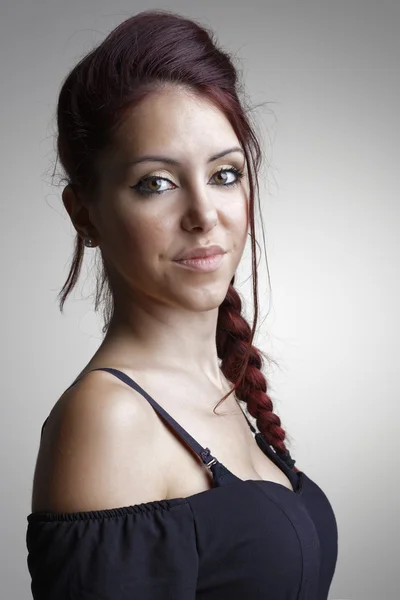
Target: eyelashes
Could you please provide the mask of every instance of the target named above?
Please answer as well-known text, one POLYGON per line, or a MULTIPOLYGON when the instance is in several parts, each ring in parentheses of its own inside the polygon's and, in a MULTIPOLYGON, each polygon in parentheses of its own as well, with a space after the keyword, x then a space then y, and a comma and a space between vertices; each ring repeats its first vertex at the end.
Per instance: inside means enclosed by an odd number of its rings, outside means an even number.
MULTIPOLYGON (((159 195, 171 190, 172 188, 167 189, 158 191, 158 190, 147 190, 143 188, 143 184, 149 182, 167 181, 171 183, 167 178, 155 176, 151 176, 140 179, 136 185, 129 187, 135 190, 139 195, 144 196, 150 196, 155 194, 159 195)), ((223 168, 216 172, 213 177, 222 173, 233 173, 236 177, 235 181, 221 184, 215 184, 219 187, 226 187, 230 188, 234 187, 239 184, 241 180, 244 176, 244 170, 241 170, 234 167, 227 168, 223 168)))

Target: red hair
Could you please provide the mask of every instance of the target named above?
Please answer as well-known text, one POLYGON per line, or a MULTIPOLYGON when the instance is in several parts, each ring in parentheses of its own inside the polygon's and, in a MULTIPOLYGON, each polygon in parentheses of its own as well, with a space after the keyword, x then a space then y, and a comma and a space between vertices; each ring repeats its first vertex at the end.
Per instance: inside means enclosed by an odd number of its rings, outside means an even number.
MULTIPOLYGON (((251 238, 254 312, 252 329, 242 314, 242 304, 232 278, 225 298, 219 309, 216 336, 216 344, 223 374, 235 386, 220 402, 235 392, 238 399, 246 402, 249 414, 253 416, 263 437, 291 467, 293 462, 285 446, 285 434, 278 416, 274 413, 271 399, 267 393, 267 381, 262 372, 262 354, 253 344, 258 318, 258 285, 255 238, 254 209, 255 190, 259 201, 258 175, 262 157, 259 143, 240 97, 241 90, 232 56, 218 47, 212 32, 194 21, 166 10, 148 10, 140 13, 124 21, 74 67, 63 82, 58 101, 57 114, 58 135, 57 140, 58 155, 69 185, 78 187, 94 198, 98 179, 98 161, 112 147, 114 134, 132 108, 154 91, 170 85, 182 86, 214 103, 228 119, 244 150, 248 168, 249 184, 249 219, 251 238)), ((104 322, 103 333, 107 331, 114 309, 113 298, 104 264, 97 282, 95 308, 104 303, 104 322)), ((80 274, 85 244, 77 233, 74 255, 67 280, 59 294, 61 311, 80 274)))

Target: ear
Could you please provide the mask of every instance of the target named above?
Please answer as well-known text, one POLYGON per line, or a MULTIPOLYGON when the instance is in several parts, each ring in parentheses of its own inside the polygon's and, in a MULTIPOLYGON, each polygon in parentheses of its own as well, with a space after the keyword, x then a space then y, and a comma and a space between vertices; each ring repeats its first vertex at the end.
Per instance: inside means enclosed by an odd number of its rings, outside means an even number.
POLYGON ((72 223, 78 234, 83 239, 90 237, 93 241, 96 246, 99 239, 98 231, 90 219, 87 203, 75 185, 69 184, 63 189, 62 196, 63 204, 69 215, 72 223))

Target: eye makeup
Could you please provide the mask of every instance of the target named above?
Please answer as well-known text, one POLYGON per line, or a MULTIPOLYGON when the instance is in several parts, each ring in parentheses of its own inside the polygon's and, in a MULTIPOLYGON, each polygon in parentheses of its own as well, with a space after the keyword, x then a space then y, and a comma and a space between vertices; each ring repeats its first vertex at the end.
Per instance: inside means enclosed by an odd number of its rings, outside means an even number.
MULTIPOLYGON (((150 196, 155 194, 160 195, 175 188, 170 188, 162 190, 147 190, 143 188, 143 184, 150 182, 156 182, 165 181, 173 183, 167 178, 155 175, 146 177, 140 179, 138 183, 132 186, 128 186, 132 189, 138 194, 142 196, 150 196)), ((233 173, 236 179, 232 182, 225 183, 221 185, 217 184, 213 184, 221 187, 232 188, 239 184, 241 180, 244 176, 244 169, 238 169, 235 167, 230 167, 228 168, 222 168, 215 172, 213 176, 214 177, 223 173, 233 173)))

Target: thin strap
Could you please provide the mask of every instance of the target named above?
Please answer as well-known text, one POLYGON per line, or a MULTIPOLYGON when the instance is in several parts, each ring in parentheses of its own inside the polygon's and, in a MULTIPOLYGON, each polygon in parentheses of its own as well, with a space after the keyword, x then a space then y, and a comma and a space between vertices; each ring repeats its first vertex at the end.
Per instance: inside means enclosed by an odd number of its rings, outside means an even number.
MULTIPOLYGON (((92 370, 101 370, 106 371, 114 375, 144 396, 154 408, 188 444, 201 458, 204 464, 209 467, 217 461, 210 453, 210 448, 204 448, 178 423, 138 384, 125 373, 116 369, 104 367, 92 370)), ((243 410, 241 409, 252 431, 256 433, 256 438, 262 438, 264 445, 269 447, 269 450, 279 457, 285 465, 291 469, 294 465, 296 461, 292 459, 287 449, 286 454, 274 452, 271 447, 262 437, 261 433, 257 433, 255 429, 249 421, 243 410)))
MULTIPOLYGON (((142 388, 127 375, 123 372, 113 368, 103 367, 105 368, 96 368, 92 370, 104 370, 109 372, 115 375, 121 379, 121 375, 123 381, 132 387, 132 383, 135 390, 136 389, 140 393, 144 392, 147 398, 147 395, 142 388)), ((256 434, 257 431, 249 420, 239 403, 240 410, 241 409, 246 420, 252 432, 256 434)), ((65 391, 67 391, 81 379, 86 374, 92 371, 89 371, 83 375, 75 380, 65 391)), ((154 402, 156 400, 150 399, 154 402)))
POLYGON ((239 403, 239 405, 247 422, 252 432, 256 434, 257 432, 257 431, 254 427, 249 420, 247 416, 240 405, 239 403))
MULTIPOLYGON (((213 465, 219 462, 216 458, 212 456, 209 448, 204 448, 178 423, 138 384, 125 373, 116 369, 107 367, 93 369, 78 378, 64 391, 67 391, 89 372, 99 370, 109 372, 140 393, 152 406, 170 425, 188 444, 200 457, 205 466, 212 470, 213 465)), ((261 442, 261 447, 276 456, 290 469, 294 466, 295 462, 290 455, 289 451, 284 455, 273 450, 271 446, 267 443, 261 433, 256 430, 250 422, 239 403, 240 407, 252 432, 256 434, 255 438, 257 442, 261 442)), ((42 438, 44 428, 48 419, 47 417, 42 426, 41 433, 42 438)))
POLYGON ((204 448, 178 423, 136 382, 125 373, 116 369, 108 367, 101 368, 95 368, 78 378, 68 387, 66 391, 74 385, 89 372, 99 370, 105 371, 115 376, 141 394, 152 406, 160 416, 170 424, 170 425, 187 443, 201 459, 205 466, 209 468, 213 465, 218 462, 216 458, 212 456, 209 448, 204 448))
MULTIPOLYGON (((144 395, 147 400, 151 397, 151 401, 161 408, 154 399, 146 393, 138 384, 125 373, 111 367, 99 367, 96 369, 92 369, 92 371, 107 371, 111 373, 132 387, 141 394, 144 395)), ((240 408, 250 428, 253 433, 257 433, 257 429, 255 429, 248 419, 246 414, 242 408, 239 403, 240 408)), ((73 383, 65 390, 66 392, 81 379, 91 371, 87 371, 85 374, 80 377, 77 377, 73 383)), ((169 415, 167 416, 173 420, 169 415)))
MULTIPOLYGON (((133 380, 129 376, 123 372, 113 368, 103 367, 105 368, 96 368, 92 370, 104 370, 109 372, 115 375, 121 379, 126 383, 138 391, 142 394, 144 392, 146 399, 149 399, 147 393, 133 380)), ((256 434, 257 431, 249 420, 239 403, 240 410, 241 409, 246 420, 252 432, 256 434)), ((81 379, 84 375, 82 377, 78 377, 65 391, 67 391, 81 379)), ((158 405, 151 397, 151 401, 158 405)), ((168 415, 171 420, 173 418, 168 415)), ((92 371, 88 371, 86 374, 92 371)))

